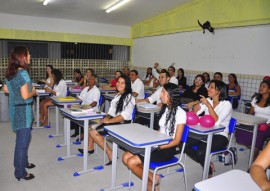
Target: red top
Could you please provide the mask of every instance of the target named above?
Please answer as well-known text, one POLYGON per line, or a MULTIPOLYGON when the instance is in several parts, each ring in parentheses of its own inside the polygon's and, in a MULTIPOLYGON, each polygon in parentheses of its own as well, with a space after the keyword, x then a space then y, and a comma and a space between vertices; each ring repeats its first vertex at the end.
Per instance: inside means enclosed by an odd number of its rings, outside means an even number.
POLYGON ((113 79, 111 82, 111 86, 114 87, 116 87, 117 79, 113 79))

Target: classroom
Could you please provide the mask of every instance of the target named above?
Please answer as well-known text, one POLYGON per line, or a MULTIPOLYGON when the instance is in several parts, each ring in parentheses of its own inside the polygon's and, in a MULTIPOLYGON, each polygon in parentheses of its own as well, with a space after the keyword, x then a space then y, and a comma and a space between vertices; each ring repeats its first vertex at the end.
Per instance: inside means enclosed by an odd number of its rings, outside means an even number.
MULTIPOLYGON (((0 79, 4 83, 10 54, 15 46, 22 45, 28 47, 31 57, 30 66, 28 72, 31 79, 35 83, 46 78, 46 66, 51 65, 62 72, 63 78, 67 83, 73 83, 75 69, 80 69, 83 78, 88 69, 92 69, 96 77, 96 83, 104 96, 100 102, 101 113, 109 111, 109 104, 112 97, 107 96, 118 88, 103 88, 105 83, 115 78, 116 71, 121 71, 126 67, 146 84, 147 68, 155 69, 155 64, 158 63, 157 70, 175 68, 174 76, 178 78, 178 69, 183 68, 186 81, 184 91, 193 85, 198 77, 207 72, 212 80, 216 72, 220 72, 223 76, 222 81, 226 84, 230 84, 229 76, 234 73, 237 77, 238 84, 241 88, 239 96, 231 96, 238 98, 237 107, 233 109, 232 118, 239 113, 247 113, 251 103, 253 94, 258 92, 262 82, 267 76, 269 81, 270 71, 269 63, 270 59, 270 0, 184 0, 158 1, 154 0, 140 1, 130 0, 123 6, 109 13, 104 12, 106 8, 118 2, 110 0, 105 1, 95 0, 79 0, 75 2, 59 0, 50 0, 47 5, 42 5, 43 0, 27 0, 20 2, 13 0, 2 0, 0 8, 0 79), (210 26, 203 28, 200 24, 205 26, 211 22, 210 26)), ((69 120, 69 116, 61 113, 58 107, 49 109, 44 121, 39 121, 37 126, 51 126, 51 128, 33 129, 31 143, 29 149, 29 158, 37 167, 28 170, 36 176, 32 181, 17 181, 14 177, 13 157, 16 134, 12 132, 8 112, 8 96, 0 88, 0 138, 1 142, 0 151, 0 180, 1 190, 65 190, 69 191, 78 190, 105 190, 111 187, 112 167, 103 162, 105 154, 102 149, 95 147, 95 153, 85 157, 76 157, 59 161, 59 157, 76 153, 79 148, 87 147, 85 141, 81 141, 81 145, 74 145, 66 146, 67 142, 76 140, 74 138, 68 139, 73 133, 64 131, 64 127, 69 120), (83 173, 78 177, 74 177, 74 171, 82 169, 82 164, 90 167, 102 165, 101 169, 83 173), (65 139, 62 135, 48 138, 48 135, 65 133, 65 139), (55 148, 61 144, 65 146, 55 148)), ((206 173, 200 164, 186 156, 185 163, 188 190, 199 190, 194 185, 205 179, 206 173)), ((237 149, 238 161, 233 168, 246 172, 252 164, 251 149, 245 146, 237 143, 233 136, 232 145, 237 149)), ((160 180, 160 190, 185 190, 185 182, 181 172, 160 180)), ((122 159, 123 150, 118 149, 117 172, 117 185, 128 181, 129 169, 123 164, 122 159)), ((226 166, 213 156, 211 160, 215 165, 214 177, 232 170, 231 165, 226 166)), ((131 178, 134 183, 130 190, 141 190, 145 188, 144 182, 132 174, 131 178)), ((76 96, 77 92, 69 92, 79 87, 67 84, 69 94, 76 96)), ((39 112, 35 112, 39 106, 34 105, 34 119, 40 118, 39 112)), ((140 122, 140 112, 137 108, 137 113, 133 122, 140 122)), ((149 128, 155 126, 154 118, 149 118, 149 128)), ((82 82, 81 87, 90 86, 90 81, 82 82)), ((113 149, 112 141, 107 141, 110 148, 113 149)), ((145 99, 153 93, 143 94, 145 99)), ((118 190, 128 190, 125 187, 118 190)), ((57 104, 57 99, 52 102, 57 104)), ((132 83, 133 79, 129 76, 132 83)))

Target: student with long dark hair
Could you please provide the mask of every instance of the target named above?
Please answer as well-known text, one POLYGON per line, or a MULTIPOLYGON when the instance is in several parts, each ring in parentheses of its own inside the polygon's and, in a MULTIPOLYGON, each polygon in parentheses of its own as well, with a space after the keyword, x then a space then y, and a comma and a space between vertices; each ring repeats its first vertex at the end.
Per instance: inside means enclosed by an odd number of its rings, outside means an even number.
MULTIPOLYGON (((94 153, 94 141, 100 148, 104 149, 104 138, 102 135, 104 132, 103 128, 105 124, 106 125, 124 123, 130 123, 132 119, 132 116, 133 110, 135 106, 135 99, 132 95, 131 84, 129 77, 123 75, 119 77, 118 78, 116 85, 117 89, 117 94, 111 102, 108 114, 105 118, 102 119, 99 125, 96 129, 90 126, 89 135, 88 146, 88 150, 89 148, 88 154, 90 154, 94 153)), ((111 165, 112 163, 112 152, 111 148, 107 145, 106 147, 106 151, 109 161, 106 165, 111 165)), ((83 153, 83 149, 79 149, 78 148, 79 152, 83 153)))
MULTIPOLYGON (((205 112, 205 115, 211 115, 215 121, 215 125, 220 125, 226 128, 221 132, 217 133, 213 135, 211 151, 220 150, 226 147, 228 143, 229 124, 230 122, 232 112, 232 108, 231 104, 228 100, 228 95, 227 86, 224 82, 216 80, 211 80, 208 89, 208 98, 201 96, 200 101, 196 101, 192 102, 193 108, 193 112, 199 115, 205 112)), ((197 162, 204 166, 206 147, 207 146, 205 142, 200 140, 189 137, 186 146, 185 151, 187 155, 197 162), (192 148, 195 144, 198 147, 197 151, 192 148)), ((209 172, 209 177, 211 177, 214 170, 214 166, 211 162, 209 172)))
MULTIPOLYGON (((173 137, 173 140, 168 144, 160 145, 157 150, 152 152, 151 155, 150 161, 160 162, 170 160, 175 154, 175 148, 179 145, 186 120, 186 114, 184 110, 180 106, 179 108, 180 102, 180 93, 178 85, 171 83, 166 83, 163 87, 160 97, 162 101, 163 105, 159 115, 160 116, 159 121, 159 132, 166 134, 173 137)), ((132 153, 128 151, 123 154, 122 160, 125 165, 138 177, 142 180, 144 156, 132 153)), ((160 182, 160 178, 158 174, 156 177, 153 177, 153 173, 149 171, 148 178, 148 182, 147 191, 151 190, 152 186, 153 180, 155 180, 155 189, 159 189, 158 188, 160 182)))
POLYGON ((27 48, 22 46, 17 46, 19 47, 15 47, 11 54, 5 76, 6 78, 4 88, 4 92, 9 93, 9 111, 12 130, 16 133, 16 143, 14 157, 14 164, 15 170, 14 174, 16 178, 20 181, 20 179, 29 180, 33 179, 34 175, 30 173, 27 173, 26 168, 30 169, 35 167, 35 165, 28 162, 28 150, 31 138, 31 131, 32 127, 33 115, 32 108, 33 96, 36 95, 36 91, 34 87, 32 87, 32 83, 28 73, 27 69, 30 63, 30 54, 27 48))

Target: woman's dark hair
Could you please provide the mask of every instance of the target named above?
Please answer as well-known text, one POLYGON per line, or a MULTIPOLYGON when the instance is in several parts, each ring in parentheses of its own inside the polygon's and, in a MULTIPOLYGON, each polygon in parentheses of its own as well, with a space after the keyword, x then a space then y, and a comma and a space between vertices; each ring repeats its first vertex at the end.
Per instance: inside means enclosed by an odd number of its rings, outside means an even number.
MULTIPOLYGON (((181 71, 182 75, 182 79, 183 78, 185 77, 184 70, 183 68, 179 68, 178 71, 181 71)), ((178 75, 177 77, 179 77, 178 75)))
POLYGON ((205 82, 205 83, 210 82, 210 77, 209 73, 205 72, 202 74, 203 76, 206 75, 208 76, 208 80, 206 81, 205 82))
POLYGON ((210 84, 213 83, 215 84, 215 89, 219 91, 220 92, 219 97, 219 101, 229 100, 228 99, 228 86, 222 81, 216 80, 212 80, 211 79, 210 84))
POLYGON ((233 73, 231 73, 227 76, 232 76, 234 78, 234 82, 237 86, 238 84, 237 76, 233 73))
MULTIPOLYGON (((53 66, 51 65, 46 65, 47 68, 48 66, 51 70, 52 71, 53 70, 53 66)), ((46 80, 49 76, 49 75, 47 71, 46 72, 46 80)))
POLYGON ((52 73, 54 76, 54 82, 57 86, 59 83, 63 78, 62 72, 58 69, 54 69, 53 68, 52 73))
POLYGON ((153 68, 149 67, 147 69, 146 77, 145 78, 153 76, 152 75, 152 69, 153 68), (151 74, 148 74, 148 69, 151 69, 151 74))
POLYGON ((216 72, 215 71, 214 76, 217 75, 221 76, 222 79, 223 77, 223 76, 221 72, 216 72))
POLYGON ((169 103, 167 104, 163 104, 163 105, 159 114, 159 121, 168 106, 168 112, 166 116, 165 123, 166 128, 166 132, 169 131, 169 135, 172 136, 174 132, 175 127, 175 123, 176 119, 175 120, 177 110, 181 103, 180 98, 180 90, 178 86, 176 84, 172 83, 168 83, 163 86, 163 88, 168 92, 169 98, 169 103), (167 127, 168 123, 171 126, 167 127))
POLYGON ((115 73, 119 72, 121 77, 123 75, 123 72, 120 70, 117 70, 115 73))
MULTIPOLYGON (((94 74, 95 74, 94 70, 90 68, 87 68, 86 71, 87 73, 88 70, 91 71, 92 76, 94 74)), ((75 72, 75 71, 74 70, 74 72, 75 72)))
POLYGON ((195 80, 197 77, 201 78, 203 83, 201 87, 199 88, 204 87, 205 81, 205 79, 203 75, 201 74, 197 74, 199 75, 195 76, 193 84, 191 88, 192 88, 193 91, 195 88, 195 80))
MULTIPOLYGON (((263 83, 267 85, 270 90, 270 80, 264 80, 259 84, 262 85, 263 83)), ((264 107, 270 106, 270 92, 268 98, 269 99, 267 99, 265 104, 264 107)), ((260 102, 262 98, 262 94, 260 94, 257 96, 257 100, 256 103, 259 103, 260 102)))
POLYGON ((82 77, 82 74, 80 70, 81 69, 76 69, 75 68, 74 73, 77 73, 81 75, 82 77))
POLYGON ((116 104, 117 106, 116 105, 116 110, 115 114, 119 113, 117 112, 122 112, 124 109, 128 104, 131 100, 132 96, 132 91, 130 78, 128 76, 122 75, 118 77, 117 81, 121 78, 123 78, 125 81, 125 88, 124 92, 121 96, 119 100, 116 104), (124 105, 125 100, 127 100, 126 105, 124 105))
POLYGON ((28 68, 28 64, 26 60, 23 58, 27 58, 29 52, 27 48, 23 46, 18 46, 14 48, 10 56, 10 58, 8 64, 8 65, 5 76, 8 80, 12 79, 17 73, 19 68, 27 69, 28 68))

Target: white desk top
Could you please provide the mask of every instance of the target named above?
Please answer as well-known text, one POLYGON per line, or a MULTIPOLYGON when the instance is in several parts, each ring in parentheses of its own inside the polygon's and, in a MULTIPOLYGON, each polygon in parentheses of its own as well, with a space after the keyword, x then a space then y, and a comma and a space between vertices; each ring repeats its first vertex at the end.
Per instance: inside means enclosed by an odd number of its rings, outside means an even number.
POLYGON ((106 113, 101 112, 101 113, 94 112, 84 113, 72 114, 70 110, 66 108, 63 108, 59 110, 64 114, 62 115, 64 115, 70 118, 77 120, 91 119, 95 119, 102 118, 107 115, 106 114, 106 113))
POLYGON ((233 111, 232 113, 232 117, 236 119, 238 123, 249 125, 254 125, 264 123, 268 120, 266 119, 261 117, 257 117, 257 116, 247 114, 233 111))
POLYGON ((262 191, 252 179, 250 175, 246 172, 239 170, 235 169, 219 175, 201 182, 195 184, 195 191, 262 191))
POLYGON ((190 131, 198 134, 202 134, 206 135, 210 133, 215 133, 223 131, 225 128, 226 127, 218 126, 216 125, 210 128, 207 128, 203 127, 199 124, 195 125, 189 125, 190 129, 190 131))
POLYGON ((172 140, 172 137, 166 135, 157 131, 148 128, 142 125, 135 123, 131 123, 133 124, 125 124, 109 126, 105 126, 104 129, 108 131, 109 134, 130 145, 136 147, 140 148, 144 148, 150 145, 152 146, 164 144, 170 143, 168 142, 172 140))

